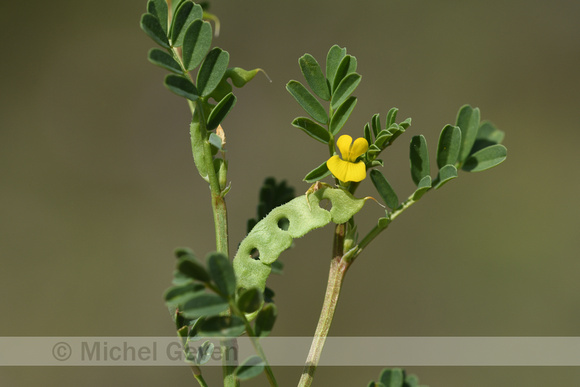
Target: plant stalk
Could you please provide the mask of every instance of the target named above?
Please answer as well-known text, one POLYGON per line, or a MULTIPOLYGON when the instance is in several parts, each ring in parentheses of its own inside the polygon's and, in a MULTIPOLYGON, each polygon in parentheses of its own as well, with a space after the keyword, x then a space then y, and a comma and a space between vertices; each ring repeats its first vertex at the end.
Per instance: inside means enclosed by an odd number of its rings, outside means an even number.
POLYGON ((315 372, 319 362, 328 332, 329 332, 340 294, 345 275, 351 263, 342 259, 343 253, 344 240, 346 229, 346 224, 338 224, 335 229, 333 248, 333 257, 331 261, 327 287, 321 312, 317 327, 298 387, 306 387, 310 386, 313 380, 315 372))

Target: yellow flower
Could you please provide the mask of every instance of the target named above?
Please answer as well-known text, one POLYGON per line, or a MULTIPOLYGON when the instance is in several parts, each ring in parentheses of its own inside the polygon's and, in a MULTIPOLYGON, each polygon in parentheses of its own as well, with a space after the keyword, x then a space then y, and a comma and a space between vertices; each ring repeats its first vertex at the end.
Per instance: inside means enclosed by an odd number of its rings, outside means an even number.
POLYGON ((368 150, 368 143, 366 139, 362 138, 358 138, 353 142, 352 137, 348 135, 342 135, 337 141, 337 146, 342 156, 342 159, 337 155, 332 156, 327 162, 327 167, 336 178, 343 182, 358 182, 363 180, 366 176, 366 170, 365 163, 362 161, 356 162, 356 159, 368 150))

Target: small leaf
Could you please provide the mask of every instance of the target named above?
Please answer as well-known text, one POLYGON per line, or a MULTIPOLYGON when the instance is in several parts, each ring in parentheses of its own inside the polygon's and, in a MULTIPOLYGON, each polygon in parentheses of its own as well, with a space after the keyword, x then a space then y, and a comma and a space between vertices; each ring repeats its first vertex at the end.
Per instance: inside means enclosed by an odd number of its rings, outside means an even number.
POLYGON ((176 62, 170 54, 165 51, 155 48, 154 48, 149 51, 148 56, 148 60, 152 63, 167 70, 181 75, 183 72, 178 62, 176 62))
POLYGON ((329 85, 333 85, 337 70, 342 60, 346 54, 346 48, 341 48, 337 45, 333 45, 330 49, 327 55, 326 64, 326 77, 329 85))
POLYGON ((197 19, 191 23, 185 32, 183 46, 183 59, 184 65, 188 71, 195 69, 203 60, 211 46, 212 36, 211 28, 210 24, 199 19, 197 19))
POLYGON ((380 116, 379 114, 375 114, 372 118, 371 123, 372 130, 375 137, 377 137, 380 131, 381 131, 380 122, 380 116))
POLYGON ((371 144, 373 143, 371 135, 371 130, 369 124, 367 123, 364 128, 364 137, 370 145, 371 144))
POLYGON ((204 267, 194 258, 190 256, 186 256, 181 258, 177 266, 178 271, 190 278, 197 280, 201 282, 210 282, 210 276, 204 267))
POLYGON ((218 252, 208 254, 207 259, 207 263, 212 279, 221 293, 227 297, 231 297, 235 294, 236 284, 236 279, 233 268, 227 257, 223 254, 218 252))
POLYGON ((471 154, 472 154, 482 149, 492 145, 499 144, 503 141, 505 134, 504 132, 496 128, 491 122, 486 121, 482 122, 478 130, 477 136, 474 144, 471 150, 471 154))
POLYGON ((311 54, 306 54, 299 59, 299 64, 302 72, 308 84, 314 93, 322 99, 327 101, 330 100, 330 93, 326 79, 322 72, 320 66, 316 60, 311 54))
POLYGON ((386 126, 384 127, 388 128, 396 122, 396 118, 398 111, 398 109, 394 107, 392 108, 391 108, 387 114, 386 121, 386 126))
POLYGON ((332 117, 329 127, 331 134, 336 135, 340 131, 350 116, 357 103, 357 97, 351 96, 336 110, 332 117))
POLYGON ((411 173, 412 179, 417 186, 422 179, 430 174, 429 155, 428 156, 427 144, 424 136, 422 135, 412 137, 410 145, 410 151, 411 173))
POLYGON ((240 335, 244 332, 245 328, 243 320, 236 316, 214 316, 206 319, 200 324, 199 331, 199 335, 209 337, 215 336, 230 337, 236 337, 240 335))
POLYGON ((343 79, 349 74, 350 64, 352 56, 348 55, 347 55, 342 58, 342 59, 336 71, 336 72, 333 83, 331 84, 333 93, 337 90, 338 86, 343 79))
POLYGON ((198 347, 194 353, 187 353, 187 359, 191 361, 197 365, 203 365, 208 362, 211 358, 213 354, 215 347, 213 343, 208 340, 203 343, 200 347, 198 347))
POLYGON ((206 96, 210 94, 219 84, 226 72, 229 61, 229 53, 219 48, 213 48, 207 55, 202 64, 197 76, 197 86, 201 95, 206 96))
POLYGON ((248 380, 257 376, 263 372, 265 363, 259 356, 255 355, 245 360, 242 364, 237 367, 234 372, 236 378, 243 381, 248 380))
POLYGON ((407 375, 405 378, 405 387, 419 387, 419 378, 415 375, 407 375))
POLYGON ((302 130, 311 137, 325 144, 327 144, 331 141, 331 137, 328 131, 324 128, 310 119, 304 117, 300 117, 295 119, 292 123, 293 126, 298 128, 302 130))
POLYGON ((173 19, 171 29, 171 38, 173 47, 179 47, 183 45, 185 35, 186 31, 193 21, 203 19, 203 11, 200 5, 195 4, 190 1, 184 1, 178 8, 173 19))
POLYGON ((167 4, 165 0, 149 0, 147 6, 147 11, 158 19, 164 33, 167 37, 168 15, 168 8, 167 4))
POLYGON ((195 258, 194 252, 189 248, 185 247, 179 247, 174 250, 174 254, 176 258, 180 258, 186 255, 193 256, 191 257, 195 258))
POLYGON ((216 294, 203 293, 192 298, 183 305, 182 313, 184 317, 192 319, 204 316, 212 316, 217 315, 228 309, 229 305, 227 300, 216 294))
POLYGON ((405 373, 402 369, 398 369, 386 369, 381 372, 380 376, 379 381, 387 387, 403 387, 405 377, 405 373))
POLYGON ((332 109, 337 109, 354 91, 359 84, 361 80, 362 76, 356 73, 351 73, 342 80, 333 94, 331 101, 331 105, 332 109))
POLYGON ((324 108, 321 104, 300 82, 292 80, 285 86, 288 91, 312 118, 322 124, 328 124, 328 116, 324 108))
POLYGON ((255 327, 255 333, 257 337, 264 337, 268 336, 271 332, 275 323, 277 316, 277 309, 274 303, 268 303, 261 309, 256 318, 255 327))
POLYGON ((434 188, 438 189, 442 186, 447 182, 457 177, 458 176, 456 167, 453 165, 444 165, 440 170, 438 174, 434 188))
POLYGON ((208 119, 207 130, 213 130, 217 128, 219 124, 223 121, 235 104, 236 102, 236 97, 231 93, 229 93, 213 108, 210 114, 208 119))
POLYGON ((205 286, 201 284, 190 283, 182 286, 175 286, 168 289, 164 295, 164 299, 167 305, 175 306, 182 305, 190 299, 195 297, 205 290, 205 286))
POLYGON ((329 171, 325 160, 323 163, 308 173, 303 179, 305 182, 309 183, 313 183, 322 179, 327 176, 331 174, 331 172, 329 171))
POLYGON ((489 169, 496 166, 504 161, 507 156, 507 150, 502 144, 496 144, 480 150, 470 156, 465 162, 462 169, 469 172, 477 172, 489 169))
POLYGON ((469 155, 474 144, 480 124, 480 112, 478 108, 473 109, 470 105, 465 105, 459 109, 457 117, 456 124, 461 130, 461 146, 458 159, 459 163, 463 164, 469 155))
POLYGON ((188 79, 182 76, 174 75, 168 75, 165 79, 165 85, 169 90, 178 95, 186 98, 192 101, 196 101, 199 97, 198 92, 192 82, 188 79))
POLYGON ((383 200, 389 208, 394 209, 398 207, 399 203, 398 197, 393 189, 387 180, 381 172, 373 168, 370 173, 371 179, 378 192, 383 200))
POLYGON ((430 188, 431 190, 432 184, 431 177, 429 176, 425 176, 419 183, 416 190, 413 194, 412 199, 415 201, 419 200, 430 188))
POLYGON ((251 288, 244 291, 239 297, 237 301, 237 305, 239 309, 243 312, 248 314, 253 313, 258 310, 261 306, 263 302, 263 296, 261 291, 256 288, 251 288))
POLYGON ((169 49, 170 47, 165 31, 164 31, 158 18, 151 14, 147 13, 142 15, 141 21, 140 25, 143 31, 153 39, 156 43, 165 48, 169 49))
POLYGON ((275 274, 282 275, 283 273, 284 264, 283 263, 279 261, 276 261, 271 264, 271 266, 272 272, 270 273, 275 274))
POLYGON ((437 153, 437 162, 438 168, 442 168, 447 165, 455 165, 458 157, 461 144, 461 131, 458 126, 446 125, 442 130, 439 139, 437 153))

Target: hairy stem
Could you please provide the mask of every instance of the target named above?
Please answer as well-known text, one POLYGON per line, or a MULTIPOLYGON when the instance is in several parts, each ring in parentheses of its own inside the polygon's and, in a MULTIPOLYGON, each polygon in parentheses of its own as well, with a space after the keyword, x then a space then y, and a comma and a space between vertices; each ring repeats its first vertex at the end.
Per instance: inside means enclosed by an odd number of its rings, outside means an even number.
POLYGON ((327 287, 323 304, 319 320, 303 372, 298 387, 306 387, 310 386, 313 380, 315 372, 319 362, 328 332, 329 332, 340 294, 345 275, 351 263, 342 259, 344 240, 346 229, 346 224, 338 224, 335 229, 333 248, 333 257, 331 261, 327 287))

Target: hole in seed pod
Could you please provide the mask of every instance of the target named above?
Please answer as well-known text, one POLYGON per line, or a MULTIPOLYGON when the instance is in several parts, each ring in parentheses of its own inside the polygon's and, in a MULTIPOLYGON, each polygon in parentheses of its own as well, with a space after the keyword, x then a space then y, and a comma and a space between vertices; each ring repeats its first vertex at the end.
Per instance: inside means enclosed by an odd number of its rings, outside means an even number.
POLYGON ((320 208, 324 209, 328 211, 330 211, 332 207, 332 203, 329 199, 325 198, 321 200, 320 200, 319 204, 320 208))
POLYGON ((289 219, 287 218, 282 218, 280 219, 279 219, 277 224, 280 229, 286 231, 289 229, 290 223, 289 219))
POLYGON ((259 260, 260 258, 260 253, 258 249, 257 248, 253 248, 250 252, 250 257, 255 260, 259 260))

